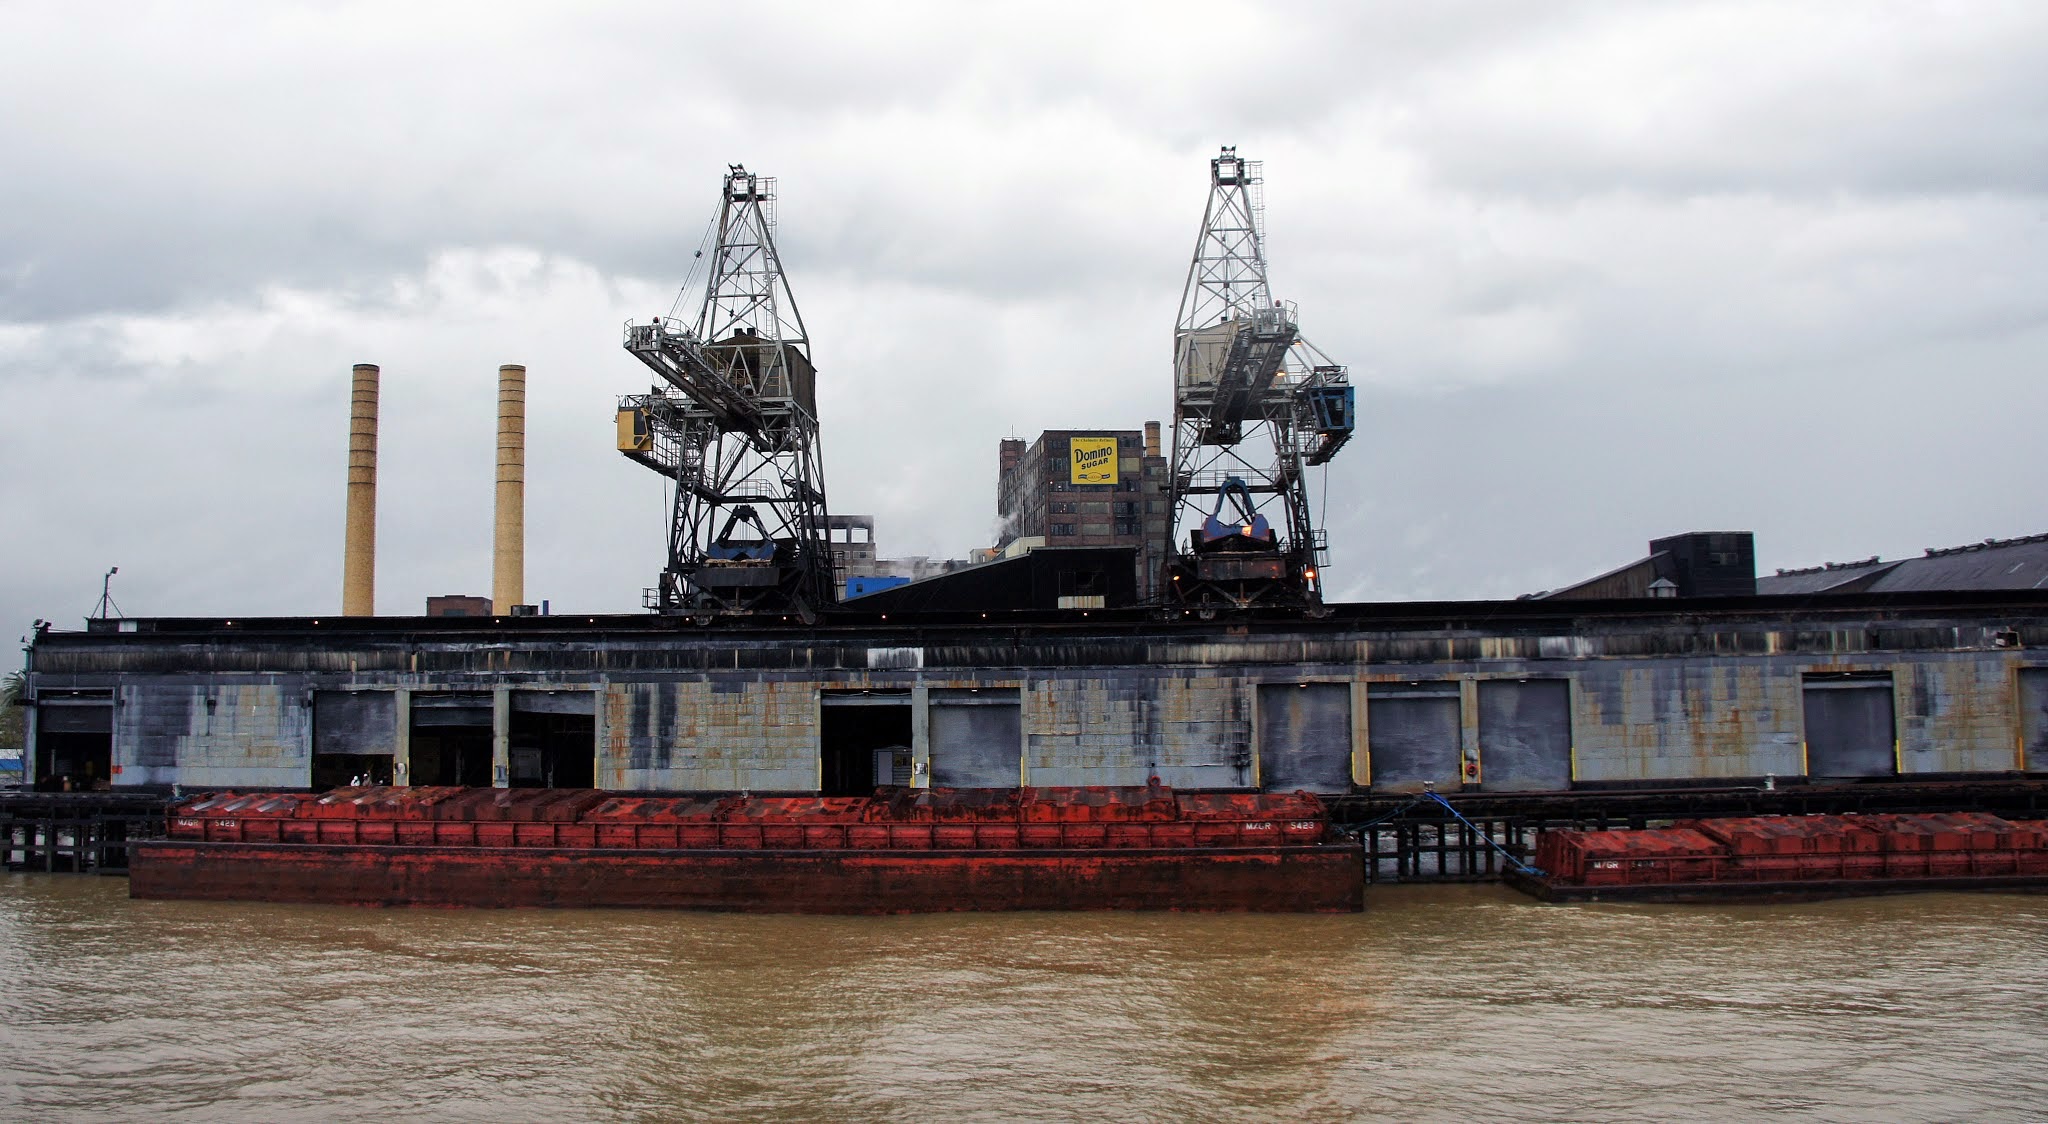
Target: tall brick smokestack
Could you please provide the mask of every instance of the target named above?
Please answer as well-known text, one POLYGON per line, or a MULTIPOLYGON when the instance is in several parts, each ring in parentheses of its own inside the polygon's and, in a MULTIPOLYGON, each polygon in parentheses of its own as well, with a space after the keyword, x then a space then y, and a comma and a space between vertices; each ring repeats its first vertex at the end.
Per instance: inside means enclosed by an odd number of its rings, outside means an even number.
POLYGON ((513 605, 524 604, 524 493, 526 368, 516 363, 499 367, 498 421, 494 548, 493 614, 501 616, 511 614, 513 605))
POLYGON ((376 477, 379 382, 379 366, 372 364, 355 364, 352 378, 342 608, 344 616, 374 616, 376 477))

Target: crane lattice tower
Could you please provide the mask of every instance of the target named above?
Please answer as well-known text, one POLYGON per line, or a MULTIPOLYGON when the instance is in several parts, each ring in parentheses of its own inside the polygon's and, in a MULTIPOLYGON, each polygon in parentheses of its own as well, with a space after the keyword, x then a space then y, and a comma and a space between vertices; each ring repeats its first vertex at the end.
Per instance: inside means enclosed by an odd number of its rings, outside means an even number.
POLYGON ((668 478, 674 487, 667 564, 645 601, 660 612, 692 615, 706 622, 724 614, 793 614, 805 620, 835 601, 811 348, 774 242, 776 181, 733 164, 725 176, 701 302, 694 325, 679 317, 693 289, 687 281, 670 314, 625 326, 625 347, 664 380, 646 394, 621 397, 618 418, 620 452, 668 478))
POLYGON ((1174 339, 1175 400, 1167 574, 1162 586, 1166 599, 1200 607, 1319 606, 1326 541, 1310 509, 1305 470, 1326 463, 1352 434, 1354 394, 1345 369, 1301 338, 1295 306, 1274 300, 1269 286, 1264 243, 1261 164, 1239 158, 1232 146, 1211 160, 1211 190, 1186 282, 1174 339))

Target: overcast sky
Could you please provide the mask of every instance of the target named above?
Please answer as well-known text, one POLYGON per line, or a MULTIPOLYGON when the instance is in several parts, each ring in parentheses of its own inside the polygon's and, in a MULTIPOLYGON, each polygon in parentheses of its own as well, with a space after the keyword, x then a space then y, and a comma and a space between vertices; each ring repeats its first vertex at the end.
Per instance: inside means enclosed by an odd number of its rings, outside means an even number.
POLYGON ((650 381, 619 343, 619 324, 670 306, 732 161, 780 178, 782 256, 813 339, 831 508, 876 515, 883 554, 959 556, 991 539, 999 438, 1170 419, 1170 335, 1218 144, 1264 162, 1272 286, 1359 385, 1361 432, 1327 474, 1331 593, 1342 600, 1508 596, 1567 583, 1640 556, 1647 539, 1690 529, 1754 529, 1762 569, 2048 531, 2042 436, 2048 389, 2048 7, 2039 3, 1020 4, 298 5, 0 3, 0 628, 44 617, 75 628, 116 564, 115 598, 129 615, 322 614, 339 610, 349 365, 383 365, 377 609, 414 614, 433 593, 489 593, 495 368, 529 366, 528 593, 566 611, 633 611, 663 564, 662 483, 612 449, 614 398, 650 381))

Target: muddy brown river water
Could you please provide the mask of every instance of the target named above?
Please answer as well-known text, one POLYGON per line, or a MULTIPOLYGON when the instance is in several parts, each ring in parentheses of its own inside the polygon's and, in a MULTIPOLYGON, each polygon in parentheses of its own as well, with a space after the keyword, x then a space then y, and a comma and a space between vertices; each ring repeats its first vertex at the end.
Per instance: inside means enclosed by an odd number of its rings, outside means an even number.
POLYGON ((1493 886, 1375 889, 1366 914, 1340 917, 1050 914, 829 918, 611 912, 463 912, 129 901, 122 879, 0 875, 0 1116, 7 1119, 390 1120, 1356 1120, 2048 1120, 2048 896, 1932 895, 1786 906, 1543 906, 1493 886))

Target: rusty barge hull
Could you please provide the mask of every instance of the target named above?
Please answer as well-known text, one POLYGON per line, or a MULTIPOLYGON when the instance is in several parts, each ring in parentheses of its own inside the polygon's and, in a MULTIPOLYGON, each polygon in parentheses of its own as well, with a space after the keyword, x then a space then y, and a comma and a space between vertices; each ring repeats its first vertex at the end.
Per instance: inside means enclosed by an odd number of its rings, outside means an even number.
POLYGON ((660 908, 772 913, 863 914, 1031 910, 1164 910, 1218 912, 1351 912, 1363 909, 1363 858, 1357 846, 1341 844, 1240 848, 1043 851, 642 850, 214 843, 169 839, 136 844, 131 859, 130 896, 143 899, 238 900, 348 905, 495 908, 660 908))
POLYGON ((2048 821, 2012 821, 1982 813, 1775 816, 1682 820, 1663 828, 1550 831, 1539 838, 1534 869, 1511 871, 1508 883, 1544 901, 1650 901, 1654 902, 1779 901, 1937 891, 2039 891, 2048 888, 2048 821))
POLYGON ((1780 882, 1739 882, 1584 886, 1520 872, 1508 872, 1502 878, 1509 885, 1542 901, 1556 903, 1598 903, 1700 904, 1734 902, 1791 903, 1865 896, 1938 892, 2005 892, 2048 893, 2048 876, 1973 876, 1879 879, 1820 879, 1780 882))

